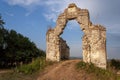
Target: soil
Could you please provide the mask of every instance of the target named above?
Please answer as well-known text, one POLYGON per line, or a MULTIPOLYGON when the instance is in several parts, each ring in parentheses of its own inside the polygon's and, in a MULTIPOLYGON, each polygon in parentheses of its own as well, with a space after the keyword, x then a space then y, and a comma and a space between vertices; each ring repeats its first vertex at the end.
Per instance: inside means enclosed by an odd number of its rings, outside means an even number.
POLYGON ((12 70, 10 69, 1 69, 0 71, 0 75, 1 74, 12 72, 12 70))
POLYGON ((40 73, 40 74, 37 80, 92 80, 89 78, 90 77, 86 75, 85 72, 80 71, 82 72, 76 71, 75 65, 81 60, 66 60, 68 61, 63 61, 61 62, 48 67, 43 71, 45 72, 40 73))

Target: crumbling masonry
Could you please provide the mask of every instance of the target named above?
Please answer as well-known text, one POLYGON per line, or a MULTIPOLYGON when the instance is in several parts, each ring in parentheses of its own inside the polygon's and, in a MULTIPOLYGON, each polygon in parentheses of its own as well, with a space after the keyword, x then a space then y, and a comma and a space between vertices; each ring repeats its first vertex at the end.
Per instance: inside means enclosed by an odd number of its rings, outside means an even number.
POLYGON ((91 62, 92 63, 101 68, 107 69, 106 68, 106 64, 107 66, 106 59, 107 59, 106 56, 107 56, 106 51, 106 28, 100 25, 94 25, 90 20, 90 18, 89 13, 87 9, 81 9, 77 7, 74 3, 70 4, 69 4, 68 8, 66 8, 62 14, 60 14, 58 18, 56 23, 56 27, 53 29, 49 29, 46 34, 46 42, 47 46, 46 53, 46 60, 57 61, 59 61, 63 59, 69 59, 69 49, 68 45, 67 45, 65 40, 63 40, 60 36, 63 32, 64 29, 66 25, 69 20, 73 20, 75 19, 80 25, 81 30, 85 33, 84 34, 82 38, 82 43, 83 57, 83 61, 89 63, 91 62))

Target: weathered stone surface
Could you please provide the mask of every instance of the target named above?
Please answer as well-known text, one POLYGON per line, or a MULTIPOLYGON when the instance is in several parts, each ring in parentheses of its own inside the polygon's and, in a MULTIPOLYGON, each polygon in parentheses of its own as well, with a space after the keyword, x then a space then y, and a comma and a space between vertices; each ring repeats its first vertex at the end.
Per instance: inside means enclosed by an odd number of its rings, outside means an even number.
POLYGON ((90 20, 89 13, 87 9, 81 9, 77 7, 74 3, 71 4, 67 7, 69 8, 66 8, 64 12, 59 16, 56 23, 56 27, 53 29, 49 29, 46 35, 47 48, 46 51, 47 55, 46 53, 46 59, 48 60, 55 61, 59 61, 63 59, 69 59, 69 49, 68 45, 67 45, 65 40, 64 40, 59 36, 62 34, 65 27, 68 21, 71 20, 75 19, 80 25, 81 30, 85 33, 84 34, 82 40, 83 57, 83 61, 89 63, 91 62, 92 63, 101 68, 102 68, 106 69, 106 65, 107 65, 106 61, 107 57, 106 50, 106 28, 100 25, 93 25, 91 21, 90 20))
POLYGON ((69 59, 69 47, 66 43, 66 41, 61 38, 60 39, 60 48, 61 58, 62 60, 67 59, 69 59))
POLYGON ((46 60, 56 61, 60 61, 62 59, 69 59, 69 46, 67 45, 65 40, 64 40, 60 37, 56 36, 55 32, 54 34, 54 29, 49 29, 47 32, 46 37, 47 45, 46 54, 47 52, 46 56, 46 60))

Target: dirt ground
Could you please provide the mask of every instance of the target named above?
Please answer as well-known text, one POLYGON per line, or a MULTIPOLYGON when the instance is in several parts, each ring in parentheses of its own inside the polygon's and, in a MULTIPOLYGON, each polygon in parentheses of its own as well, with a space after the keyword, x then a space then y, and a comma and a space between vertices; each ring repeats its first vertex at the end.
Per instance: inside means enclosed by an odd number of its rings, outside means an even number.
POLYGON ((1 69, 0 72, 0 74, 9 73, 7 72, 12 72, 12 70, 8 69, 1 69))
POLYGON ((60 63, 56 64, 53 65, 45 69, 44 72, 40 73, 40 75, 37 80, 91 80, 85 75, 84 71, 83 74, 81 71, 81 74, 75 70, 75 64, 79 62, 81 60, 66 60, 68 61, 64 61, 60 63))
MULTIPOLYGON (((14 73, 14 71, 9 70, 5 69, 7 70, 0 70, 0 80, 102 80, 102 79, 98 79, 94 73, 86 73, 85 70, 80 70, 76 69, 76 64, 81 60, 79 59, 75 59, 73 60, 69 60, 63 61, 56 63, 53 64, 48 66, 42 71, 39 72, 39 71, 33 74, 29 75, 27 75, 19 73, 14 73)), ((118 78, 114 79, 113 78, 109 79, 103 79, 105 80, 120 80, 120 76, 118 74, 118 78)))

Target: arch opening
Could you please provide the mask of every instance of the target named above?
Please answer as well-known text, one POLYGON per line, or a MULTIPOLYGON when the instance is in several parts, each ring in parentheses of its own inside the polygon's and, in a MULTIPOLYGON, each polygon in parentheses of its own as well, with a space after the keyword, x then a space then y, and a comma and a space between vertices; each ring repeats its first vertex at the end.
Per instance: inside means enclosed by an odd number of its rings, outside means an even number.
POLYGON ((81 58, 82 60, 82 39, 83 33, 80 28, 80 26, 76 20, 72 20, 68 21, 65 28, 63 32, 64 33, 59 36, 62 37, 66 42, 70 49, 69 58, 70 59, 80 59, 81 58))

